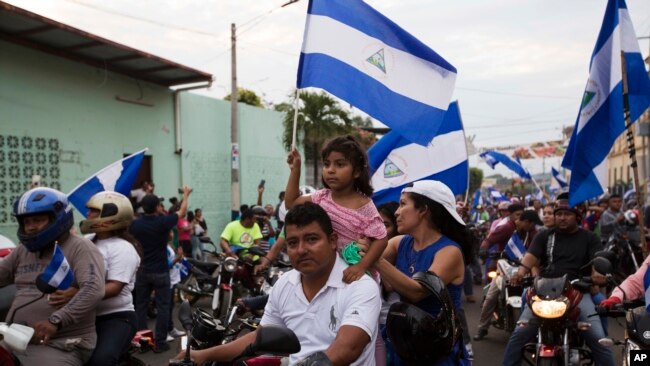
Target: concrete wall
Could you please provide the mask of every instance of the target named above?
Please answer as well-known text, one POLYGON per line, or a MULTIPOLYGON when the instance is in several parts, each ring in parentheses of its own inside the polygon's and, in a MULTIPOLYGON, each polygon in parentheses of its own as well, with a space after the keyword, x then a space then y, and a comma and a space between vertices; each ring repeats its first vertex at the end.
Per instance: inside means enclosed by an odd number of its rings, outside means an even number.
MULTIPOLYGON (((175 154, 173 91, 166 88, 0 41, 0 164, 0 233, 15 240, 16 224, 10 215, 12 202, 29 184, 32 174, 42 173, 45 185, 67 192, 95 172, 126 154, 148 147, 152 160, 152 173, 156 186, 156 193, 168 198, 184 183, 195 187, 189 206, 203 208, 212 235, 216 237, 230 218, 230 110, 227 102, 185 92, 181 94, 182 154, 175 154), (142 101, 153 106, 145 106, 117 101, 115 96, 142 101)), ((261 178, 267 179, 265 202, 276 203, 278 192, 284 189, 288 172, 285 161, 286 155, 281 145, 282 115, 276 112, 240 105, 240 134, 242 203, 255 202, 256 188, 261 178)))

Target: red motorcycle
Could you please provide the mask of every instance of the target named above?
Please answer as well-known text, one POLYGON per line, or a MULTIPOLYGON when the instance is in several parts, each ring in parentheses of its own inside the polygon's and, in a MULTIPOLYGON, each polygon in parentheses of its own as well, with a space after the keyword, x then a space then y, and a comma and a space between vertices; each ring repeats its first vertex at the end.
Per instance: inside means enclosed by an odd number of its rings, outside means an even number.
MULTIPOLYGON (((528 292, 526 298, 527 303, 535 317, 528 324, 538 326, 537 344, 528 344, 523 352, 530 355, 530 359, 523 358, 529 365, 548 366, 562 366, 593 365, 593 359, 590 350, 585 346, 581 332, 588 330, 591 326, 590 322, 579 322, 580 312, 578 305, 586 292, 588 296, 592 278, 586 277, 569 282, 567 275, 556 278, 535 278, 533 286, 528 292)), ((597 257, 592 261, 597 273, 611 273, 611 262, 604 257, 597 257)), ((614 343, 609 338, 604 338, 598 342, 606 346, 610 346, 614 343)), ((586 314, 591 317, 596 314, 586 314)))

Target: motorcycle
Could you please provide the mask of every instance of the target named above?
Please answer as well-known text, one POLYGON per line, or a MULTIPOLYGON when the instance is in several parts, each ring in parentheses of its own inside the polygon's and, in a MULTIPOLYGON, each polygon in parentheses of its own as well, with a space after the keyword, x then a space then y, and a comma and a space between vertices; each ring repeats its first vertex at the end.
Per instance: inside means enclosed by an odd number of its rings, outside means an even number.
POLYGON ((635 229, 630 227, 627 232, 623 233, 617 230, 610 236, 605 245, 605 250, 616 254, 617 260, 613 274, 616 281, 620 283, 630 275, 636 272, 639 268, 639 264, 643 262, 643 255, 638 234, 638 227, 635 229))
MULTIPOLYGON (((208 313, 200 309, 192 310, 188 301, 184 301, 179 308, 179 319, 189 335, 182 338, 182 344, 186 353, 183 360, 171 360, 169 365, 195 366, 196 365, 191 359, 191 349, 205 349, 213 346, 230 342, 242 335, 244 330, 253 331, 257 329, 257 324, 241 319, 239 325, 235 327, 234 317, 237 311, 236 306, 230 309, 226 324, 222 325, 220 320, 214 318, 208 313)), ((300 344, 295 334, 287 328, 274 326, 266 326, 259 329, 254 343, 250 344, 244 351, 231 362, 210 362, 205 365, 212 366, 238 365, 263 366, 279 366, 283 357, 300 351, 300 344)))
MULTIPOLYGON (((523 287, 519 285, 517 286, 510 284, 510 279, 518 270, 519 263, 506 258, 498 258, 496 271, 488 273, 489 277, 493 278, 499 290, 499 295, 497 305, 494 311, 492 324, 495 328, 504 330, 510 333, 514 330, 521 313, 523 287)), ((486 294, 490 286, 489 284, 484 287, 484 295, 486 294)))
POLYGON ((629 366, 633 364, 630 359, 631 351, 639 351, 650 352, 650 315, 645 308, 645 301, 640 300, 629 302, 625 302, 616 306, 612 309, 597 308, 598 315, 616 318, 625 317, 625 339, 622 341, 615 341, 615 345, 623 345, 623 355, 624 365, 629 366))
POLYGON ((34 333, 34 329, 28 326, 14 323, 9 325, 9 324, 2 322, 0 325, 0 335, 2 335, 4 344, 0 348, 0 365, 12 366, 16 365, 20 365, 20 363, 14 354, 18 353, 19 354, 25 352, 34 333))
MULTIPOLYGON (((240 258, 228 257, 221 253, 216 253, 216 248, 212 249, 203 249, 217 258, 215 262, 205 262, 192 259, 187 259, 191 266, 190 273, 185 281, 176 285, 182 300, 186 300, 193 304, 201 297, 212 297, 211 308, 214 315, 219 318, 224 317, 235 299, 248 296, 255 296, 263 294, 264 272, 253 276, 253 268, 256 262, 247 258, 240 258)), ((247 250, 249 255, 262 257, 267 253, 257 247, 252 247, 247 250)))
MULTIPOLYGON (((538 277, 534 279, 533 287, 527 293, 526 300, 534 316, 529 322, 538 326, 537 343, 526 345, 524 352, 531 355, 532 362, 525 358, 526 362, 531 365, 535 364, 539 366, 564 366, 589 365, 593 364, 591 352, 585 345, 580 332, 588 330, 591 326, 590 322, 579 322, 580 310, 578 305, 582 299, 584 293, 588 293, 591 285, 591 277, 584 277, 577 280, 569 281, 567 275, 557 278, 546 278, 538 277)), ((611 274, 612 264, 608 259, 596 256, 592 262, 598 273, 611 274)), ((609 346, 613 344, 609 338, 604 338, 598 341, 605 346, 609 346)), ((529 279, 527 283, 521 282, 525 286, 531 283, 529 279)), ((523 322, 522 326, 528 325, 523 322)))

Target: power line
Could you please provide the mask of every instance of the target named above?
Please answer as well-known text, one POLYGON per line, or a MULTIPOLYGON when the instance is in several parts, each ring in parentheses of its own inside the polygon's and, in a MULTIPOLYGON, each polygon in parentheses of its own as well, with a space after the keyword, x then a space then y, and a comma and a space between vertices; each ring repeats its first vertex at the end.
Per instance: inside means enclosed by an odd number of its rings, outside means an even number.
POLYGON ((579 98, 564 96, 558 96, 531 94, 517 93, 491 90, 472 88, 458 87, 457 85, 456 89, 469 91, 476 92, 492 94, 512 96, 520 97, 533 98, 559 99, 568 100, 579 100, 579 98))
POLYGON ((465 126, 466 129, 470 129, 472 130, 488 128, 499 127, 511 127, 515 128, 521 126, 537 125, 541 124, 558 123, 558 122, 563 123, 563 120, 554 119, 552 120, 547 120, 528 122, 514 124, 510 123, 505 123, 488 125, 471 127, 469 126, 465 126))
POLYGON ((187 32, 215 38, 220 39, 227 39, 227 34, 219 35, 207 32, 189 28, 160 22, 150 19, 127 14, 116 11, 112 9, 94 5, 85 2, 80 0, 64 0, 66 1, 102 12, 111 14, 135 20, 148 23, 162 27, 166 28, 170 28, 187 32))

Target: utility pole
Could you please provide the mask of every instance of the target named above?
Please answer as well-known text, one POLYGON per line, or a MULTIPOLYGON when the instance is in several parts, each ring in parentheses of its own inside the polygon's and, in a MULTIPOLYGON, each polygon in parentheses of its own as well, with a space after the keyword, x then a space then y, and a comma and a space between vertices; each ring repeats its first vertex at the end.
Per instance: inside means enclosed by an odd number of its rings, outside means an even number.
POLYGON ((238 110, 237 105, 238 101, 237 80, 236 55, 236 26, 234 22, 231 25, 231 99, 230 97, 231 105, 231 209, 233 213, 233 217, 240 207, 240 190, 239 171, 240 153, 238 141, 238 110))

